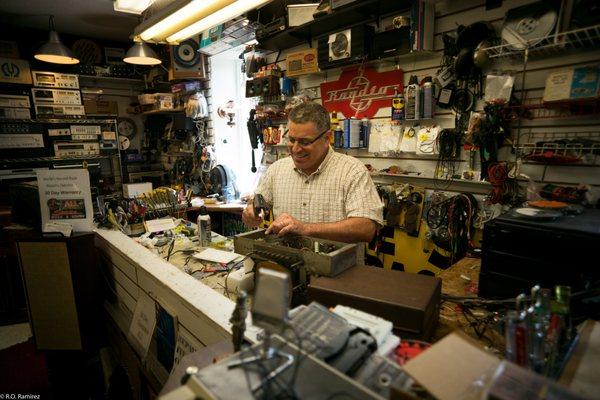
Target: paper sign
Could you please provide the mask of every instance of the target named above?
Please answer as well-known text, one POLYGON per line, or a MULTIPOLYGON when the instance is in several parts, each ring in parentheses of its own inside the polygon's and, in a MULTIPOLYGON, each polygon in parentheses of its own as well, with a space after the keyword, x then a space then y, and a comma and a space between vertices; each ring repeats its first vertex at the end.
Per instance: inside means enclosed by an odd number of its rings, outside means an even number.
POLYGON ((172 217, 150 220, 144 222, 144 227, 145 225, 146 232, 151 233, 165 231, 173 229, 177 226, 176 225, 172 217))
POLYGON ((141 357, 145 357, 148 351, 149 347, 154 331, 156 323, 156 314, 154 302, 145 292, 141 291, 137 301, 129 331, 129 337, 133 339, 139 346, 137 349, 141 357))
POLYGON ((201 252, 194 254, 194 257, 203 260, 220 263, 228 263, 241 256, 239 254, 231 252, 210 248, 207 248, 201 252))
POLYGON ((74 231, 91 231, 93 228, 93 210, 90 187, 89 172, 85 169, 66 169, 64 170, 38 170, 37 174, 42 222, 42 229, 46 228, 49 222, 60 222, 68 224, 72 226, 74 231))

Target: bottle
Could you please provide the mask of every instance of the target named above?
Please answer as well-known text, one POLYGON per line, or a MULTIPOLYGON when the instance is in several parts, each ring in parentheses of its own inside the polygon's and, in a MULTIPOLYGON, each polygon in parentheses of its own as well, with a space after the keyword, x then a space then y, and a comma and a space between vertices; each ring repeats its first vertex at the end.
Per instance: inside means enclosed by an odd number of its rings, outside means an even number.
POLYGON ((418 120, 420 116, 420 87, 418 83, 418 79, 416 75, 412 75, 409 81, 409 85, 406 87, 405 92, 406 109, 405 114, 406 120, 418 120))
POLYGON ((370 123, 369 119, 365 117, 361 121, 361 125, 359 137, 359 147, 362 148, 368 148, 368 143, 370 131, 370 123))
POLYGON ((344 132, 341 126, 341 125, 338 124, 335 128, 333 138, 334 136, 334 148, 338 148, 339 149, 344 147, 344 132))
POLYGON ((398 93, 397 89, 395 89, 395 93, 392 102, 392 111, 391 118, 393 124, 399 124, 405 117, 405 109, 404 96, 402 92, 398 93))
POLYGON ((202 247, 207 247, 210 245, 212 232, 211 231, 211 219, 209 215, 205 206, 201 206, 199 214, 197 220, 198 232, 197 232, 201 248, 202 247))
POLYGON ((433 88, 432 77, 428 76, 424 78, 424 82, 422 90, 422 100, 423 106, 421 107, 423 118, 433 118, 434 114, 434 101, 433 88))
MULTIPOLYGON (((331 114, 330 124, 330 128, 333 132, 334 131, 337 129, 339 122, 337 115, 337 112, 334 110, 331 114)), ((334 135, 333 134, 330 138, 330 144, 334 145, 335 141, 334 135)))

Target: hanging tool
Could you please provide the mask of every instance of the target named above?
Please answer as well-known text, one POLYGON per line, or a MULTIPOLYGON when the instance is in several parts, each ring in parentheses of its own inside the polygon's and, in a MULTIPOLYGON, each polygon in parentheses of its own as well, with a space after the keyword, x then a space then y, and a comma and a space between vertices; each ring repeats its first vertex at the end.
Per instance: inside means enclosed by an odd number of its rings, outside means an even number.
POLYGON ((257 125, 257 121, 255 119, 256 110, 251 108, 249 117, 247 123, 247 127, 250 139, 252 150, 252 165, 251 170, 254 174, 257 170, 255 163, 255 158, 254 149, 258 149, 258 143, 262 138, 261 131, 257 125))

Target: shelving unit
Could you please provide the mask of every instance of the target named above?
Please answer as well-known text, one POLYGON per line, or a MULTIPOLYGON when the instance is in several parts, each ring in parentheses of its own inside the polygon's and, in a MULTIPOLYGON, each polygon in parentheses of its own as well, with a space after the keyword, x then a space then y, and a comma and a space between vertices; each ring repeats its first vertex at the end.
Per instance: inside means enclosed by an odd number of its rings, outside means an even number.
POLYGON ((380 19, 390 14, 409 10, 412 2, 408 0, 365 0, 352 3, 344 7, 329 14, 302 25, 296 27, 292 27, 274 35, 264 38, 258 39, 260 47, 269 50, 277 51, 284 49, 293 47, 303 43, 311 43, 312 39, 324 34, 330 32, 356 24, 361 23, 379 22, 380 19))
POLYGON ((484 49, 490 58, 495 59, 508 57, 516 58, 524 56, 545 56, 558 55, 564 52, 571 51, 581 51, 597 49, 600 45, 600 24, 588 27, 555 34, 540 38, 536 38, 525 41, 517 45, 505 43, 497 46, 488 47, 484 49))
MULTIPOLYGON (((47 156, 27 157, 19 157, 19 154, 12 154, 8 157, 4 157, 0 163, 0 169, 26 171, 35 177, 35 169, 42 168, 58 169, 63 168, 80 168, 97 167, 96 173, 105 178, 110 177, 114 179, 115 187, 114 192, 120 192, 122 181, 122 173, 120 155, 118 148, 118 132, 115 119, 65 118, 39 118, 35 119, 1 119, 0 123, 9 125, 30 124, 44 125, 44 149, 44 153, 48 154, 54 143, 47 134, 47 129, 51 127, 70 125, 99 125, 104 127, 103 131, 111 130, 115 132, 116 139, 114 148, 100 148, 100 154, 86 155, 47 156)), ((69 137, 57 137, 51 139, 59 141, 70 141, 69 137)), ((95 142, 100 143, 101 138, 99 135, 95 142)), ((77 142, 90 142, 90 140, 77 140, 77 142)))

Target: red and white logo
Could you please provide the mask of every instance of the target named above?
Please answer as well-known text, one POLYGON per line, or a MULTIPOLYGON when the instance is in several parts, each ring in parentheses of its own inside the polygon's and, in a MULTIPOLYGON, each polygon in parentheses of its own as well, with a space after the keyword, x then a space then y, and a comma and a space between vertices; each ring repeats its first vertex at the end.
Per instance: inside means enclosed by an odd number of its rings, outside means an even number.
POLYGON ((372 118, 380 108, 391 106, 391 101, 395 93, 400 93, 403 89, 403 71, 399 69, 386 72, 378 72, 371 68, 355 68, 344 70, 337 81, 320 83, 322 102, 323 106, 330 112, 336 111, 341 113, 347 118, 353 117, 360 118, 372 118))

